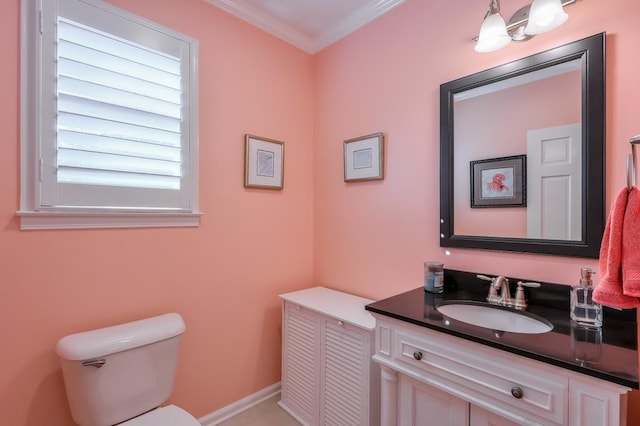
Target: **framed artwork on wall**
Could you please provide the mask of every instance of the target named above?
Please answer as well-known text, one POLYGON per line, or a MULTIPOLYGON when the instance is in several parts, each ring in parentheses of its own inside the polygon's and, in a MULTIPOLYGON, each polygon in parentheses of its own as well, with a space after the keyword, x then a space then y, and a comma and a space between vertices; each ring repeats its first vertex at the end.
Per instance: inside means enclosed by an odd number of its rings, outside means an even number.
POLYGON ((526 207, 526 155, 513 156, 479 160, 470 162, 471 192, 471 208, 499 207, 526 207))
POLYGON ((244 186, 251 188, 259 188, 280 190, 283 189, 284 153, 284 143, 279 141, 245 134, 245 177, 244 186))
POLYGON ((347 182, 371 180, 380 180, 384 178, 384 138, 382 132, 344 141, 344 181, 347 182))

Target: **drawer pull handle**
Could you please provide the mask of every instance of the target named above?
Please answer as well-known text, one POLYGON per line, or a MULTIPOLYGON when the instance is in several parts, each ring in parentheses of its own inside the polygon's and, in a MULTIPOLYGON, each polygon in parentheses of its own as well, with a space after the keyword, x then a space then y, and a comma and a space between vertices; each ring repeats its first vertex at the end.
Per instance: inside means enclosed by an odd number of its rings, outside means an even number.
POLYGON ((338 326, 342 327, 344 324, 344 322, 342 321, 338 321, 337 324, 338 326))
POLYGON ((514 398, 519 399, 523 398, 524 392, 523 394, 523 390, 519 387, 512 387, 511 389, 511 393, 514 398))
POLYGON ((421 352, 417 351, 413 353, 413 357, 417 360, 421 360, 423 356, 423 354, 421 352))

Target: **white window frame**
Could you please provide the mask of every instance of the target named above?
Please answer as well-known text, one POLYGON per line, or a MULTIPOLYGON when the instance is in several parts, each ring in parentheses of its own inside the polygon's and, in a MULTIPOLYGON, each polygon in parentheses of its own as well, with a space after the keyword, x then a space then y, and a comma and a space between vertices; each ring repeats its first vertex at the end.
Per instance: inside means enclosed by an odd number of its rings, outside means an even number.
POLYGON ((189 207, 180 209, 126 208, 49 207, 42 205, 40 193, 41 189, 42 155, 43 146, 56 142, 44 138, 43 126, 55 125, 55 115, 55 111, 47 111, 45 98, 54 93, 43 93, 43 75, 56 65, 42 58, 43 49, 42 34, 44 26, 50 24, 46 20, 57 19, 58 13, 45 15, 41 2, 53 3, 59 0, 21 0, 21 152, 20 209, 17 213, 21 220, 21 229, 125 228, 132 227, 154 227, 199 226, 201 214, 198 210, 198 59, 198 43, 196 39, 149 21, 99 0, 73 0, 94 7, 132 22, 132 32, 137 25, 145 26, 187 42, 189 46, 189 89, 188 114, 189 118, 188 175, 189 207))

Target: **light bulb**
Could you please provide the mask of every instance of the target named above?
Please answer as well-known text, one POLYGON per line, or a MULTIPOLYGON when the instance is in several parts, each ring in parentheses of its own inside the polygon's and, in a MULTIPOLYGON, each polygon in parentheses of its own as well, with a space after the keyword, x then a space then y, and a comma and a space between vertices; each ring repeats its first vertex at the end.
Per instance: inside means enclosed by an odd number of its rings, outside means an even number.
POLYGON ((482 24, 479 36, 478 41, 475 47, 476 52, 484 53, 497 50, 505 46, 511 42, 511 38, 507 33, 505 21, 499 13, 494 13, 487 16, 484 20, 482 24))
POLYGON ((561 0, 534 0, 531 6, 527 25, 525 29, 525 34, 530 35, 540 34, 551 30, 563 24, 568 18, 568 14, 565 13, 562 6, 561 0))

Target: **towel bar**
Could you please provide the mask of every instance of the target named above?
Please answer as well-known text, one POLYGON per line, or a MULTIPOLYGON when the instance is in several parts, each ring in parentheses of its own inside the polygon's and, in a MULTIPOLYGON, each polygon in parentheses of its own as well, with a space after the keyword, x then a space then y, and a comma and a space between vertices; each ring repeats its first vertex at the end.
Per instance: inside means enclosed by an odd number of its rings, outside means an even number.
POLYGON ((629 140, 632 149, 632 153, 627 155, 627 164, 626 162, 627 170, 627 189, 630 191, 636 184, 638 180, 636 164, 636 144, 640 144, 640 135, 637 135, 629 140))

